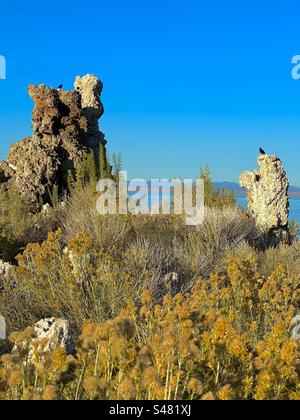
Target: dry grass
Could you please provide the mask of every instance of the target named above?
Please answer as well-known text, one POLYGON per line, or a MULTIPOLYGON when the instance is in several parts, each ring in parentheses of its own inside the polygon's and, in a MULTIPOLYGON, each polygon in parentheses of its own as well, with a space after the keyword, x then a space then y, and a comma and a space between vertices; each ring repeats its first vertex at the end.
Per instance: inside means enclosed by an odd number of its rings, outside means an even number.
POLYGON ((258 235, 252 221, 240 210, 233 207, 207 208, 204 223, 198 227, 186 226, 181 216, 99 216, 96 211, 94 189, 88 186, 74 191, 64 208, 55 206, 48 215, 37 215, 33 220, 29 209, 20 208, 9 214, 2 203, 2 232, 5 238, 16 238, 18 245, 25 242, 26 233, 33 240, 17 258, 17 263, 4 280, 4 288, 0 293, 0 313, 7 319, 9 332, 25 330, 12 336, 12 341, 29 340, 31 332, 26 328, 42 318, 53 317, 69 319, 74 332, 77 349, 77 359, 65 355, 61 349, 38 360, 34 365, 27 366, 25 349, 20 347, 20 354, 3 356, 0 366, 0 399, 161 399, 299 399, 299 344, 290 338, 290 321, 300 310, 300 253, 299 242, 261 251, 253 247, 258 235), (54 230, 59 225, 60 229, 44 238, 46 225, 54 230), (17 228, 13 225, 24 210, 25 217, 17 228))
POLYGON ((198 279, 190 293, 165 296, 160 306, 153 300, 149 292, 142 292, 141 305, 137 306, 131 301, 118 316, 102 323, 85 322, 76 349, 76 358, 67 355, 62 348, 49 353, 43 350, 43 341, 39 343, 32 362, 28 362, 28 352, 32 334, 31 328, 12 335, 11 339, 16 345, 17 352, 2 357, 0 365, 0 399, 64 400, 145 399, 259 400, 300 400, 299 342, 290 338, 290 323, 300 304, 300 277, 289 277, 284 268, 279 268, 264 280, 252 260, 233 259, 224 267, 221 274, 213 274, 208 280, 198 279))
POLYGON ((30 204, 20 197, 18 193, 12 189, 6 192, 0 187, 0 259, 7 261, 13 262, 16 255, 24 250, 25 246, 29 243, 40 242, 46 239, 49 232, 58 228, 64 209, 60 206, 55 206, 49 209, 47 214, 36 213, 34 208, 30 204))
MULTIPOLYGON (((48 239, 40 243, 29 244, 18 258, 18 263, 5 282, 5 288, 0 297, 0 311, 7 319, 11 330, 20 330, 40 319, 51 316, 67 318, 78 333, 85 318, 98 323, 117 315, 124 307, 130 298, 139 304, 143 290, 148 290, 158 303, 167 292, 173 293, 190 289, 198 277, 207 278, 216 266, 222 255, 233 246, 247 240, 251 241, 254 234, 253 226, 243 213, 233 207, 220 209, 207 209, 204 224, 198 227, 186 226, 183 216, 102 216, 97 214, 93 187, 88 186, 76 190, 63 209, 52 209, 58 217, 61 230, 55 234, 50 234, 48 239)), ((40 216, 44 226, 50 215, 40 216)))

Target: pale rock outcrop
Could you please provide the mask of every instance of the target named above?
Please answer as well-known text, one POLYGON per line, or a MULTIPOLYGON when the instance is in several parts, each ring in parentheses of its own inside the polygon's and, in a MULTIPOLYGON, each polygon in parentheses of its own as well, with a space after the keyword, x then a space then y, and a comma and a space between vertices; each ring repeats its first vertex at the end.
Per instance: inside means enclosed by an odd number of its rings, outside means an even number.
POLYGON ((241 187, 246 189, 248 196, 248 209, 255 221, 257 226, 268 242, 272 244, 288 238, 289 206, 289 196, 288 194, 289 182, 281 161, 276 155, 261 155, 258 160, 259 169, 252 172, 245 172, 240 177, 240 183, 241 187))
POLYGON ((66 187, 68 171, 76 168, 91 150, 94 154, 97 166, 99 162, 99 145, 106 143, 104 136, 99 129, 98 122, 104 111, 100 98, 102 90, 102 84, 96 76, 89 75, 76 78, 75 89, 70 91, 59 90, 43 85, 29 85, 28 92, 34 103, 32 118, 33 135, 11 146, 10 151, 5 161, 0 162, 0 182, 9 189, 12 185, 25 197, 34 203, 47 202, 55 184, 61 192, 66 187))
POLYGON ((50 203, 47 203, 43 205, 41 210, 41 214, 44 215, 48 215, 50 213, 51 207, 49 204, 50 203))
POLYGON ((7 335, 6 334, 6 321, 4 317, 0 315, 0 340, 6 340, 7 335))
POLYGON ((28 350, 28 361, 36 365, 43 360, 43 356, 57 349, 61 348, 65 350, 67 354, 74 354, 74 349, 69 322, 67 320, 54 318, 49 318, 41 320, 34 325, 33 333, 33 337, 29 344, 24 342, 24 344, 13 347, 12 353, 18 352, 20 348, 24 348, 24 350, 28 350), (39 360, 36 360, 35 354, 39 356, 39 360))
POLYGON ((292 329, 291 334, 291 338, 295 340, 300 340, 300 315, 296 315, 292 320, 292 325, 291 323, 292 329))
POLYGON ((6 280, 9 274, 9 273, 13 266, 11 264, 0 259, 0 291, 4 289, 5 280, 6 280))
POLYGON ((103 146, 107 143, 104 135, 99 129, 98 121, 104 113, 104 108, 100 99, 103 88, 103 84, 96 76, 88 74, 82 77, 78 76, 75 81, 75 89, 80 92, 82 113, 87 120, 87 146, 94 151, 94 153, 97 165, 99 164, 99 146, 102 142, 103 146))
POLYGON ((10 263, 6 262, 4 262, 1 258, 0 260, 0 279, 8 276, 9 272, 12 268, 12 265, 10 263))
POLYGON ((48 318, 39 321, 34 325, 35 338, 33 339, 33 343, 37 340, 46 340, 47 342, 46 346, 42 348, 48 352, 52 351, 58 348, 63 348, 70 355, 73 351, 73 347, 71 334, 69 322, 67 320, 54 318, 48 318))

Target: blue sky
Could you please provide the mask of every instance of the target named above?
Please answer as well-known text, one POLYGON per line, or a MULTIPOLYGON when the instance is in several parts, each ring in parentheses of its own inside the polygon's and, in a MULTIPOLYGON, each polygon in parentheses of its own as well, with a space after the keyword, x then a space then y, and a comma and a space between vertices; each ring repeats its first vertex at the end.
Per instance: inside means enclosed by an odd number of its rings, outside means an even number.
POLYGON ((295 0, 234 0, 196 1, 160 0, 60 1, 44 2, 17 0, 0 4, 0 55, 5 55, 7 62, 7 81, 0 80, 0 155, 4 159, 10 144, 30 134, 32 103, 26 91, 29 83, 41 83, 56 86, 60 83, 71 89, 75 76, 90 73, 98 75, 104 83, 103 101, 106 113, 99 123, 109 142, 109 152, 122 152, 124 168, 128 170, 130 177, 195 177, 201 164, 209 163, 215 180, 236 181, 242 171, 256 167, 257 150, 261 145, 271 153, 276 153, 283 159, 292 183, 300 186, 299 157, 300 121, 300 80, 296 81, 291 78, 291 58, 300 52, 299 18, 300 4, 295 0))

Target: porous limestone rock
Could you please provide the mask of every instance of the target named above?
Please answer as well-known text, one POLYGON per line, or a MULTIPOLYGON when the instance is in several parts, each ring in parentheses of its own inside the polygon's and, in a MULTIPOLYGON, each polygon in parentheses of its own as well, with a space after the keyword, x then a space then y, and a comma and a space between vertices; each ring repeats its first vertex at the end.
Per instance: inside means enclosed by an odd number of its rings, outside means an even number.
POLYGON ((0 182, 1 184, 5 184, 13 177, 15 173, 15 169, 13 169, 9 163, 5 161, 0 161, 0 182))
POLYGON ((9 263, 4 261, 1 259, 0 260, 0 291, 4 289, 4 284, 5 280, 8 276, 9 273, 13 266, 9 263))
POLYGON ((99 164, 98 160, 99 156, 99 146, 101 143, 105 146, 106 142, 104 134, 99 129, 98 121, 104 113, 104 108, 100 99, 103 88, 102 82, 94 75, 89 74, 82 77, 78 76, 76 79, 74 84, 76 91, 80 92, 82 113, 85 117, 87 121, 87 144, 89 148, 93 150, 96 159, 96 163, 99 164))
POLYGON ((81 96, 81 106, 83 110, 83 114, 86 116, 91 129, 93 129, 96 135, 99 131, 98 126, 98 119, 102 116, 104 112, 104 108, 100 98, 103 88, 102 82, 95 76, 89 74, 82 77, 78 76, 77 77, 74 84, 76 91, 79 91, 81 96))
POLYGON ((11 271, 12 265, 10 263, 6 262, 4 262, 1 258, 0 261, 0 278, 6 277, 9 273, 10 269, 11 271))
POLYGON ((259 169, 252 172, 247 171, 240 176, 240 184, 242 188, 246 189, 248 196, 248 208, 249 212, 253 217, 258 228, 271 244, 287 238, 288 234, 289 210, 289 196, 288 194, 289 182, 281 161, 276 155, 261 155, 258 160, 259 169))
POLYGON ((100 97, 102 90, 102 84, 96 76, 88 75, 81 78, 77 77, 74 90, 68 91, 54 89, 43 85, 29 85, 28 92, 34 103, 32 118, 33 135, 11 146, 6 161, 0 162, 0 182, 7 188, 14 186, 21 194, 33 203, 47 202, 55 184, 61 192, 66 186, 68 171, 76 168, 87 154, 92 151, 94 154, 97 166, 99 162, 99 145, 106 143, 103 133, 99 130, 98 121, 104 112, 100 97))
POLYGON ((41 209, 41 212, 39 212, 43 215, 48 215, 50 213, 51 207, 49 204, 50 203, 47 203, 43 205, 41 209))
POLYGON ((74 349, 69 322, 67 320, 54 318, 47 318, 41 320, 34 325, 32 341, 31 339, 29 343, 24 342, 22 345, 16 345, 11 352, 16 353, 20 347, 28 350, 28 361, 35 364, 42 360, 44 355, 53 351, 59 348, 61 348, 65 350, 67 354, 74 354, 74 349), (39 358, 37 361, 34 354, 37 354, 39 358))
POLYGON ((34 327, 35 337, 33 341, 40 340, 46 340, 48 344, 44 347, 44 351, 52 351, 58 348, 64 348, 68 354, 72 353, 73 347, 71 335, 69 322, 67 320, 54 318, 47 318, 40 321, 36 323, 34 327))
POLYGON ((292 325, 291 323, 292 329, 291 334, 291 338, 295 340, 300 340, 300 315, 296 315, 292 320, 292 325))

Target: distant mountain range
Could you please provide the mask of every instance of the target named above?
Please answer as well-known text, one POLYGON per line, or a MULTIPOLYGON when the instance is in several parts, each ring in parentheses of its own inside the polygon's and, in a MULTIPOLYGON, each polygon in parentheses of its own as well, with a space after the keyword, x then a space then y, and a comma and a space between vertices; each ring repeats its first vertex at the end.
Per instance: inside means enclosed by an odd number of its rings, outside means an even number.
MULTIPOLYGON (((239 184, 234 182, 230 182, 224 181, 226 182, 213 182, 213 187, 217 189, 226 189, 230 191, 232 191, 238 194, 246 194, 245 190, 241 188, 239 184)), ((289 193, 293 195, 300 195, 300 188, 295 186, 291 185, 289 189, 289 193)), ((131 184, 131 188, 135 188, 135 186, 140 184, 139 181, 135 182, 132 180, 127 182, 131 184)), ((151 191, 151 181, 146 181, 147 185, 148 191, 151 191)), ((167 184, 166 188, 169 188, 168 183, 167 184)))
MULTIPOLYGON (((239 184, 238 183, 230 182, 214 182, 213 184, 214 188, 221 189, 225 189, 239 193, 245 193, 245 190, 241 188, 239 184)), ((295 186, 290 186, 289 192, 294 194, 296 193, 300 193, 300 188, 295 186)))

